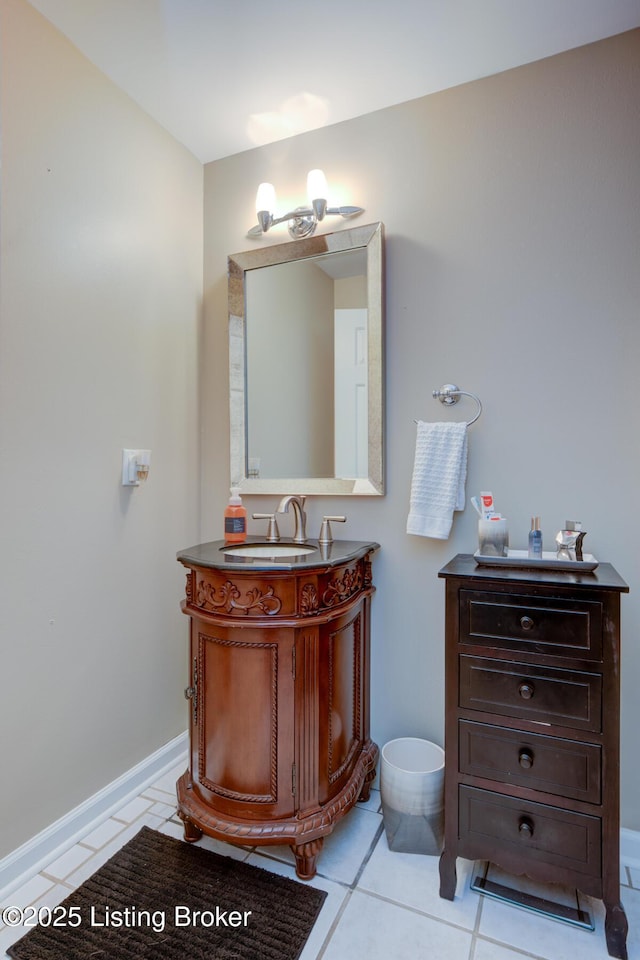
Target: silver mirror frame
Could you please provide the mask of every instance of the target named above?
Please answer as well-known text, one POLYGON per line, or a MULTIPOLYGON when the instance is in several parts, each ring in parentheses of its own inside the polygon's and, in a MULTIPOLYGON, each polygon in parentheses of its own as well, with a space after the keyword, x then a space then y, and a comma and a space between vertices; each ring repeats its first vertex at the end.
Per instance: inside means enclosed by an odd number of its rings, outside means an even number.
POLYGON ((384 495, 384 226, 380 222, 231 255, 228 259, 229 361, 230 393, 230 482, 239 484, 243 494, 362 495, 384 495), (322 478, 255 478, 246 476, 246 448, 247 444, 245 378, 245 320, 246 316, 245 283, 247 271, 264 267, 359 248, 367 250, 368 340, 368 477, 356 479, 326 477, 322 478))

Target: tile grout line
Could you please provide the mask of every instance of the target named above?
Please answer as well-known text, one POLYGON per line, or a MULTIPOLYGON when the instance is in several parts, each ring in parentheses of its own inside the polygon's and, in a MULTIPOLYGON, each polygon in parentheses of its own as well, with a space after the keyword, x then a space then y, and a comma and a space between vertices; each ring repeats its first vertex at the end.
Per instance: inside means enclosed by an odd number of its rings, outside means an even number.
POLYGON ((370 844, 368 850, 363 859, 351 885, 350 886, 352 890, 356 889, 363 872, 371 857, 384 830, 384 823, 381 817, 381 820, 378 826, 370 844))
POLYGON ((352 897, 354 890, 351 888, 346 888, 346 894, 334 919, 316 956, 315 960, 321 960, 329 946, 332 938, 349 903, 352 897))
MULTIPOLYGON (((346 893, 333 921, 317 954, 315 960, 321 960, 329 946, 332 938, 350 901, 365 867, 372 855, 384 829, 382 818, 371 841, 369 847, 351 884, 346 888, 346 893)), ((319 874, 324 879, 331 880, 325 874, 319 874)))
MULTIPOLYGON (((470 951, 469 956, 469 960, 474 960, 480 932, 480 926, 483 908, 483 897, 477 893, 478 901, 473 931, 472 931, 470 951)), ((469 888, 468 892, 471 896, 476 892, 469 889, 473 880, 473 876, 476 869, 476 863, 474 860, 473 868, 470 873, 469 878, 469 888)))
POLYGON ((522 957, 525 960, 552 960, 540 954, 536 954, 526 951, 519 947, 504 941, 498 940, 494 937, 490 937, 479 934, 479 939, 487 944, 491 944, 509 951, 518 957, 522 957))
POLYGON ((382 903, 386 903, 399 908, 416 916, 432 920, 449 928, 473 935, 473 930, 467 926, 461 924, 447 919, 435 914, 387 896, 371 891, 364 889, 359 891, 365 896, 382 903))

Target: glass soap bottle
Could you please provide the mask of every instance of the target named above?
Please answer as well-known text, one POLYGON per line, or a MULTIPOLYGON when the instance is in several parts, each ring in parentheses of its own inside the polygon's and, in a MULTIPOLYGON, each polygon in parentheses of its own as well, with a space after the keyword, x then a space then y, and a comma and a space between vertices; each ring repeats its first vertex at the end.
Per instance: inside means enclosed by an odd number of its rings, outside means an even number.
POLYGON ((528 558, 542 560, 542 533, 540 527, 540 517, 531 517, 531 527, 528 538, 528 558))

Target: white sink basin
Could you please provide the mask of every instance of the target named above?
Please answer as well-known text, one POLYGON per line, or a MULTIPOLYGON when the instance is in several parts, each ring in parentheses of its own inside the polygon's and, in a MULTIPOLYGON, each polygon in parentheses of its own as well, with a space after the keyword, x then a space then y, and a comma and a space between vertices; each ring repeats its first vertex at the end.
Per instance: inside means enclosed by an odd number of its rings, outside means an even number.
POLYGON ((261 559, 260 558, 275 560, 283 559, 310 554, 316 552, 316 548, 293 544, 279 543, 272 544, 250 544, 230 545, 222 548, 225 554, 233 554, 241 557, 261 559))

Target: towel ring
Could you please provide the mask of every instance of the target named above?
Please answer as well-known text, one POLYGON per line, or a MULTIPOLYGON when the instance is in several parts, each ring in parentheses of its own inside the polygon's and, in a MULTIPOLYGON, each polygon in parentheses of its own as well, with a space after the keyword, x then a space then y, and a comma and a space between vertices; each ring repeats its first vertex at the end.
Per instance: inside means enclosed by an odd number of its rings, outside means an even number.
POLYGON ((433 390, 432 394, 434 398, 439 399, 441 403, 449 405, 457 403, 462 395, 469 397, 476 401, 478 408, 476 415, 469 421, 467 421, 467 426, 470 426, 478 420, 482 412, 482 403, 477 395, 461 390, 454 384, 445 384, 438 390, 433 390))

